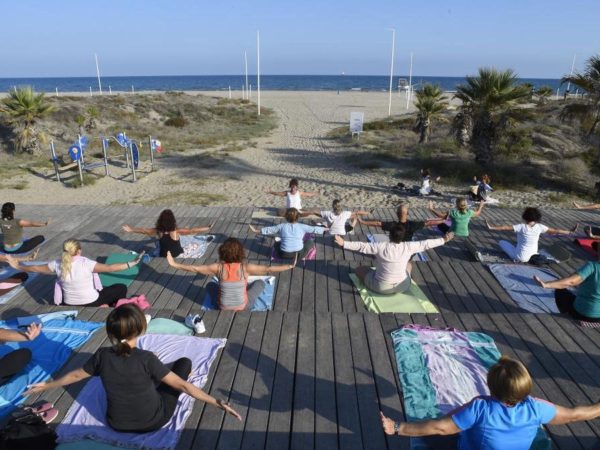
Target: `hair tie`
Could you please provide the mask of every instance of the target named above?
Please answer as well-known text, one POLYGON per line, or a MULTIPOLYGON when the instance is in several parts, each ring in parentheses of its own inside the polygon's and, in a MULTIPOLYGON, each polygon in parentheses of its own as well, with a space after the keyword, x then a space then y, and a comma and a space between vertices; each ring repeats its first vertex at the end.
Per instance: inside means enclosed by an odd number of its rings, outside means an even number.
POLYGON ((125 339, 123 339, 119 342, 123 343, 127 343, 127 340, 125 339))

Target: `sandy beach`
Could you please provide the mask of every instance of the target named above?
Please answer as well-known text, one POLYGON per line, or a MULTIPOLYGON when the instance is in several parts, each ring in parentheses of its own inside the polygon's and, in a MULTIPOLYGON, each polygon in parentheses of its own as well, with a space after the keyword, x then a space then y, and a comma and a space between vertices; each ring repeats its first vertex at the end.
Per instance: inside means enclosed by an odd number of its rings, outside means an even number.
MULTIPOLYGON (((212 160, 216 149, 190 151, 169 155, 169 148, 164 149, 166 157, 157 160, 158 170, 149 174, 149 165, 144 163, 138 183, 132 183, 125 169, 111 166, 111 177, 102 177, 93 185, 78 189, 67 188, 53 180, 53 171, 48 169, 45 177, 28 174, 23 176, 28 182, 25 190, 2 189, 0 193, 5 201, 33 204, 157 204, 166 206, 186 203, 240 206, 251 205, 263 207, 282 206, 283 200, 266 192, 270 190, 285 191, 289 178, 300 178, 301 190, 320 192, 320 196, 305 200, 304 205, 309 208, 329 206, 334 198, 340 198, 347 207, 372 208, 382 206, 393 206, 400 197, 388 188, 400 182, 410 185, 418 183, 418 172, 411 178, 398 178, 397 168, 361 169, 350 164, 348 159, 357 156, 347 148, 326 138, 327 133, 334 128, 347 125, 351 111, 363 111, 367 121, 387 116, 388 94, 384 92, 343 92, 263 91, 261 97, 262 106, 273 109, 278 118, 279 126, 267 137, 254 140, 255 146, 234 152, 216 162, 212 160)), ((519 206, 525 204, 547 205, 548 191, 530 193, 502 191, 495 194, 504 206, 519 206)), ((439 204, 449 204, 450 199, 466 191, 467 186, 447 186, 442 180, 438 187, 445 195, 434 199, 439 204)), ((405 95, 394 93, 392 107, 392 114, 407 113, 405 95)), ((194 93, 206 95, 226 97, 227 93, 221 91, 194 93)), ((428 199, 413 198, 413 204, 425 205, 428 199)), ((467 180, 474 174, 464 174, 467 180)), ((251 101, 257 101, 254 92, 251 101)))

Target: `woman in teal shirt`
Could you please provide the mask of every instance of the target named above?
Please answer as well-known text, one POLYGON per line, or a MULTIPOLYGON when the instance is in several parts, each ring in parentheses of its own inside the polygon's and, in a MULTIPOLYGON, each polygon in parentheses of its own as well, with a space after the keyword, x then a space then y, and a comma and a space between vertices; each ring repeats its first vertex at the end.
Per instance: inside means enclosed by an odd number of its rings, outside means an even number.
POLYGON ((561 313, 570 315, 579 320, 587 322, 600 322, 600 262, 594 261, 589 261, 574 274, 565 278, 553 281, 543 281, 537 276, 533 278, 538 284, 544 288, 555 289, 555 300, 557 307, 561 313), (578 286, 576 295, 567 288, 578 286))
POLYGON ((438 229, 444 233, 451 231, 458 237, 469 237, 469 222, 472 217, 478 217, 481 213, 484 206, 485 202, 480 202, 479 207, 475 211, 469 208, 466 198, 458 198, 456 201, 456 209, 451 210, 446 213, 440 212, 433 208, 433 202, 429 202, 429 210, 439 218, 452 221, 450 226, 444 223, 438 225, 438 229))

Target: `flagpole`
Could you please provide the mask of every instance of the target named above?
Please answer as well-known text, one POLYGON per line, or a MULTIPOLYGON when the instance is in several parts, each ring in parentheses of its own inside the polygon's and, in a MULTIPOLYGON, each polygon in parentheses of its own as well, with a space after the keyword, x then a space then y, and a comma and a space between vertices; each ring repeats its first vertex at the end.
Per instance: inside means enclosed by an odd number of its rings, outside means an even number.
POLYGON ((247 57, 247 53, 248 52, 244 51, 245 70, 245 91, 248 92, 248 66, 247 57))
POLYGON ((102 95, 102 89, 101 80, 100 76, 98 59, 97 54, 94 54, 95 58, 97 75, 100 95, 102 95))
POLYGON ((260 35, 258 30, 257 32, 257 97, 258 115, 260 116, 261 111, 260 110, 261 106, 260 85, 260 35))
POLYGON ((393 77, 394 60, 395 48, 395 29, 391 28, 390 31, 392 31, 392 40, 391 61, 389 89, 388 116, 391 116, 392 97, 393 77))

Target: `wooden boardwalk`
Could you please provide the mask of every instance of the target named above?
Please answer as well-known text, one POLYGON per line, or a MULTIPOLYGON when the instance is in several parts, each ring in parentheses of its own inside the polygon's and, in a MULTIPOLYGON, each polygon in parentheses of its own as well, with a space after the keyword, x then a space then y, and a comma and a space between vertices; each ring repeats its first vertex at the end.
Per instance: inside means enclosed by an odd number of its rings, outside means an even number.
MULTIPOLYGON (((317 238, 318 259, 278 276, 274 310, 268 313, 201 312, 199 304, 207 278, 171 269, 163 258, 155 258, 142 268, 129 293, 144 293, 153 305, 152 316, 182 320, 189 313, 202 313, 208 336, 228 338, 228 343, 213 365, 206 389, 217 397, 229 397, 245 419, 240 423, 197 401, 179 442, 179 449, 288 449, 384 449, 409 448, 409 439, 383 435, 377 411, 399 418, 403 415, 402 396, 389 332, 405 324, 412 323, 487 333, 494 338, 501 352, 520 359, 535 377, 535 395, 565 405, 588 404, 600 399, 600 335, 597 329, 582 328, 569 318, 557 315, 527 313, 518 308, 483 264, 473 262, 458 242, 427 252, 431 261, 415 263, 414 278, 437 306, 441 314, 368 314, 347 275, 352 268, 369 262, 370 258, 335 247, 330 237, 317 238)), ((84 254, 93 258, 117 251, 150 249, 151 240, 120 231, 121 223, 151 227, 162 207, 18 206, 18 216, 30 219, 55 218, 51 226, 40 230, 49 240, 41 249, 40 260, 58 258, 64 238, 76 238, 82 241, 84 254)), ((248 233, 248 222, 263 226, 280 221, 271 217, 253 218, 254 208, 182 207, 174 208, 180 226, 202 226, 216 220, 217 245, 212 244, 201 261, 216 261, 216 246, 228 236, 240 237, 253 261, 269 262, 271 239, 248 233)), ((7 304, 0 306, 1 319, 56 310, 52 300, 54 278, 40 275, 7 304)), ((594 449, 600 437, 600 424, 594 421, 547 429, 556 449, 594 449)), ((599 223, 598 213, 556 209, 544 212, 544 223, 554 227, 570 227, 575 223, 599 223)), ((472 222, 472 240, 482 248, 492 248, 497 240, 515 238, 508 233, 488 232, 482 219, 472 222)), ((562 240, 574 255, 571 261, 552 268, 562 276, 571 273, 589 257, 566 238, 542 238, 542 244, 562 240)), ((99 346, 108 344, 101 330, 71 358, 61 373, 80 366, 99 346)), ((489 207, 483 215, 496 225, 519 223, 521 210, 489 207)), ((64 416, 82 384, 46 393, 43 397, 56 403, 64 416)), ((80 319, 103 322, 109 309, 80 307, 80 319)), ((350 239, 363 240, 374 230, 359 227, 350 239)), ((393 219, 393 210, 375 210, 375 217, 393 219)), ((427 217, 425 210, 415 210, 412 217, 427 217)), ((424 231, 422 238, 435 236, 431 231, 424 231)))

